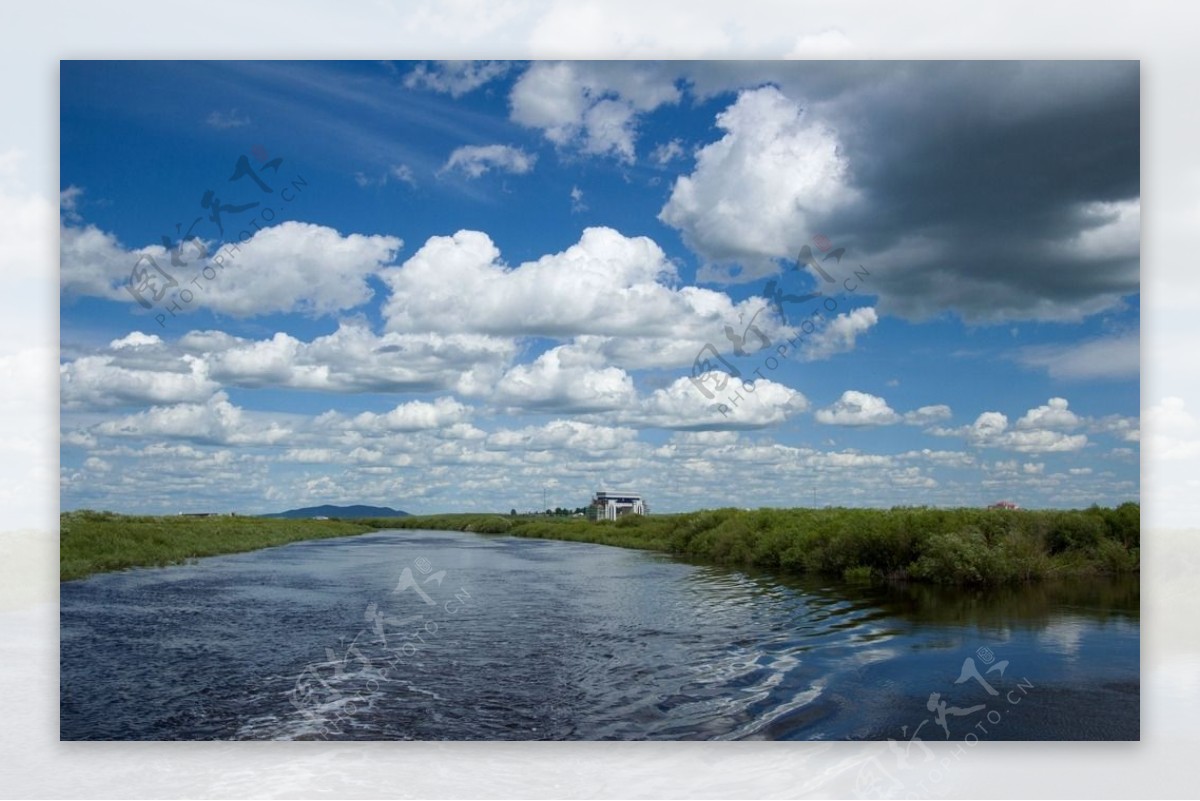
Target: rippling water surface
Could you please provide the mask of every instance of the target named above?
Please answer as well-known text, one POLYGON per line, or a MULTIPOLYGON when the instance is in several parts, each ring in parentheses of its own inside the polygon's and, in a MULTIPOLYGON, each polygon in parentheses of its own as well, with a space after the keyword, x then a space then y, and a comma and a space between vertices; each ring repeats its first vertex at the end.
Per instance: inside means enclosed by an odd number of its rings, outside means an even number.
POLYGON ((69 739, 831 739, 960 740, 969 732, 986 739, 1136 739, 1138 735, 1139 594, 1136 578, 982 591, 908 587, 877 588, 695 565, 654 554, 594 545, 446 532, 394 531, 205 559, 191 565, 96 576, 61 586, 61 738, 69 739))

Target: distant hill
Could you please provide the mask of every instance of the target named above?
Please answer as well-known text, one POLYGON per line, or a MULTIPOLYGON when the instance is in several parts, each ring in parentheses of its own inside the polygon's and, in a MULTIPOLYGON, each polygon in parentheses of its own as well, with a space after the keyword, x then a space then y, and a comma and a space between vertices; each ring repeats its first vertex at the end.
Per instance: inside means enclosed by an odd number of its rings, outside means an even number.
POLYGON ((407 512, 385 507, 362 505, 341 506, 323 505, 321 506, 295 509, 273 514, 261 515, 270 518, 306 519, 325 517, 333 519, 383 517, 398 517, 411 516, 407 512))

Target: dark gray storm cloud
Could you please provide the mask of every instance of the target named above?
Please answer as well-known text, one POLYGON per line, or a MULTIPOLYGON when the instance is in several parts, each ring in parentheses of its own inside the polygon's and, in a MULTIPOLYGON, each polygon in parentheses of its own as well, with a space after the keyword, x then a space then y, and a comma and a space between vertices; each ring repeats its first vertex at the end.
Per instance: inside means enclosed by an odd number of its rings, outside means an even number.
POLYGON ((855 202, 806 216, 805 224, 837 238, 873 269, 872 288, 880 293, 880 311, 918 320, 950 311, 973 323, 1017 319, 1073 320, 1119 304, 1122 297, 1139 291, 1139 63, 1125 62, 824 62, 759 65, 696 65, 692 88, 699 96, 770 81, 805 109, 805 114, 833 126, 848 167, 847 183, 858 191, 855 202))

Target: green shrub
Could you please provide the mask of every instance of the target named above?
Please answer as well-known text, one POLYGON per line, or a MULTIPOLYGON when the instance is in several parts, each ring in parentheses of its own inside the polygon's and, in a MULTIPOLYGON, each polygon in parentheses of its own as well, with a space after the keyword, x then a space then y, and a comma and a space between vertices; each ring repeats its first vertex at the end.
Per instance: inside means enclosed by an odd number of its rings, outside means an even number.
POLYGON ((1067 512, 1056 514, 1047 538, 1047 544, 1052 554, 1057 554, 1069 550, 1091 550, 1096 548, 1105 537, 1108 528, 1104 519, 1100 515, 1084 512, 1067 512))
POLYGON ((992 556, 992 567, 996 581, 1026 581, 1048 576, 1052 569, 1051 560, 1040 537, 1030 532, 1013 529, 997 541, 992 556))
POLYGON ((908 572, 912 577, 937 583, 956 584, 978 584, 986 581, 993 566, 993 561, 985 539, 976 529, 957 534, 940 534, 930 538, 924 554, 911 565, 908 572))
POLYGON ((508 533, 513 524, 508 518, 496 517, 489 517, 468 523, 464 530, 478 533, 499 534, 508 533))
POLYGON ((850 568, 847 568, 843 573, 843 577, 847 582, 858 583, 866 583, 872 581, 873 572, 871 568, 862 565, 850 568))
POLYGON ((1130 551, 1119 541, 1115 539, 1107 539, 1100 544, 1097 550, 1097 558, 1099 562, 1107 572, 1116 573, 1131 572, 1138 569, 1138 550, 1130 551))
POLYGON ((712 562, 844 577, 903 578, 948 584, 970 584, 1027 581, 1053 575, 1070 575, 1137 570, 1141 507, 1132 502, 1113 509, 1047 510, 940 509, 925 507, 900 507, 889 510, 836 508, 761 509, 752 511, 726 508, 671 515, 627 516, 617 521, 594 522, 563 518, 455 514, 385 521, 378 527, 443 528, 588 542, 661 551, 712 562))
POLYGON ((1115 509, 1103 510, 1109 530, 1109 536, 1118 541, 1128 549, 1136 549, 1140 547, 1140 504, 1128 502, 1122 504, 1115 509))

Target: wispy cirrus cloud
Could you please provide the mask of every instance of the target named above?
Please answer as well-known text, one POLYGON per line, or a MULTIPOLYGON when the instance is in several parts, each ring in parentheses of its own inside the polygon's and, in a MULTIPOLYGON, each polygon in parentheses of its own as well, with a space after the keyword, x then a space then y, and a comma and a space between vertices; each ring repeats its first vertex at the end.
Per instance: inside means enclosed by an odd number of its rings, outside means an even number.
POLYGON ((458 171, 470 178, 478 178, 492 170, 516 174, 525 174, 532 170, 537 161, 537 155, 529 153, 520 148, 507 145, 493 144, 480 146, 463 146, 454 150, 439 172, 444 173, 458 171))
POLYGON ((1018 363, 1031 368, 1045 370, 1052 378, 1077 381, 1094 380, 1119 380, 1137 378, 1140 372, 1140 335, 1137 330, 1120 334, 1062 345, 1044 345, 1030 346, 1017 351, 1013 357, 1018 363))
POLYGON ((403 78, 404 85, 409 88, 418 88, 448 94, 452 97, 457 98, 505 75, 512 67, 512 62, 500 61, 441 61, 419 63, 403 78))
POLYGON ((243 127, 250 125, 251 121, 248 115, 241 113, 236 109, 231 109, 227 110, 213 110, 205 119, 206 124, 219 130, 224 130, 243 127))

